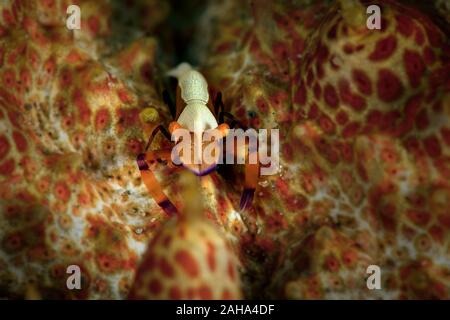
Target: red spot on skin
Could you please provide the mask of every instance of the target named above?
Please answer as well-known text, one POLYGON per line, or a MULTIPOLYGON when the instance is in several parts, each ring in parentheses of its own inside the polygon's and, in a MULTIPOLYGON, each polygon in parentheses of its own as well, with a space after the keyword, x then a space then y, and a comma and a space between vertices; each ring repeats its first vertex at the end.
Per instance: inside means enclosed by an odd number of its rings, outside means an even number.
POLYGON ((308 113, 308 118, 311 119, 316 119, 319 114, 319 110, 318 106, 314 103, 312 103, 310 107, 310 109, 308 113))
POLYGON ((374 51, 369 55, 369 59, 372 61, 380 61, 388 59, 394 52, 397 46, 397 40, 395 36, 391 35, 381 40, 380 40, 376 43, 374 51))
POLYGON ((210 270, 214 272, 216 268, 215 248, 211 242, 207 242, 207 260, 210 270))
POLYGON ((306 97, 307 99, 306 93, 306 89, 303 83, 299 86, 299 87, 294 97, 294 103, 301 104, 299 105, 304 105, 306 102, 306 97))
POLYGON ((87 21, 87 24, 89 29, 93 35, 97 35, 100 29, 100 23, 98 18, 94 16, 90 16, 87 21))
POLYGON ((11 175, 13 172, 15 168, 15 164, 14 160, 10 159, 8 160, 7 160, 1 164, 0 165, 0 175, 7 176, 11 175))
POLYGON ((415 37, 415 41, 417 45, 422 46, 424 44, 425 40, 425 36, 422 30, 418 27, 416 27, 415 30, 416 30, 415 37))
POLYGON ((69 64, 75 64, 84 60, 84 57, 82 53, 75 49, 73 50, 71 50, 66 57, 66 62, 69 64))
POLYGON ((50 183, 48 178, 43 178, 39 180, 37 184, 38 190, 42 193, 47 192, 50 183))
POLYGON ((396 218, 395 220, 396 210, 395 205, 388 203, 380 208, 379 211, 379 216, 384 227, 389 231, 394 231, 396 224, 396 218))
POLYGON ((250 41, 250 51, 255 54, 257 54, 260 49, 260 46, 259 41, 256 36, 253 36, 250 41))
POLYGON ((129 139, 127 145, 128 145, 128 149, 132 154, 136 155, 142 152, 143 148, 142 143, 140 140, 131 138, 133 139, 129 139))
POLYGON ((38 53, 34 50, 30 48, 29 53, 28 51, 28 56, 29 62, 33 69, 34 70, 36 70, 39 64, 40 58, 38 53))
POLYGON ((328 48, 324 45, 320 44, 322 45, 319 45, 317 51, 316 56, 317 62, 321 64, 328 58, 329 52, 328 48))
POLYGON ((344 137, 344 138, 348 138, 353 137, 358 133, 360 126, 357 122, 352 122, 345 127, 342 133, 344 137))
POLYGON ((429 156, 433 158, 437 158, 437 157, 441 156, 441 147, 438 139, 434 136, 429 136, 431 137, 428 137, 423 141, 424 145, 424 147, 429 156))
POLYGON ((208 286, 204 285, 203 285, 197 290, 198 296, 199 298, 204 300, 208 300, 212 299, 212 294, 211 290, 208 286))
POLYGON ((348 121, 348 114, 344 111, 340 111, 336 116, 336 122, 340 125, 345 125, 348 121))
POLYGON ((175 274, 173 269, 172 267, 164 257, 161 257, 159 264, 160 269, 163 275, 169 278, 172 278, 174 275, 175 274))
POLYGON ((417 114, 420 107, 423 99, 422 95, 416 95, 412 97, 406 102, 406 103, 404 112, 407 120, 412 122, 414 118, 417 114))
MULTIPOLYGON (((450 68, 448 67, 444 67, 435 70, 430 73, 429 78, 429 83, 432 89, 443 84, 445 84, 446 79, 448 79, 447 75, 450 73, 450 68)), ((433 106, 433 110, 434 108, 436 106, 433 106)), ((447 82, 447 86, 449 85, 447 82)))
POLYGON ((109 109, 104 108, 104 109, 99 109, 95 117, 95 126, 97 131, 103 130, 109 123, 110 121, 110 114, 108 110, 109 109))
POLYGON ((14 70, 10 69, 6 70, 5 70, 3 74, 3 83, 6 88, 14 88, 16 84, 16 75, 14 70))
POLYGON ((162 292, 163 288, 163 287, 160 281, 156 279, 152 279, 149 283, 148 288, 151 294, 152 293, 154 295, 158 295, 162 292))
POLYGON ((132 102, 132 98, 131 96, 126 89, 119 89, 117 92, 118 95, 120 100, 124 103, 128 103, 132 102))
POLYGON ((420 55, 416 52, 406 49, 404 53, 404 64, 409 80, 410 84, 413 88, 417 88, 419 86, 422 77, 425 71, 425 66, 420 55))
POLYGON ((414 30, 414 24, 412 20, 406 15, 398 15, 397 17, 396 15, 397 27, 397 31, 401 34, 406 37, 410 37, 412 34, 414 30))
POLYGON ((443 37, 441 33, 436 27, 432 26, 428 27, 427 26, 425 30, 427 35, 427 36, 430 43, 433 47, 441 47, 443 42, 443 37))
POLYGON ((323 131, 328 134, 333 134, 335 131, 335 125, 331 119, 328 116, 324 115, 322 116, 321 116, 319 120, 319 124, 323 131))
POLYGON ((139 123, 139 113, 140 109, 136 108, 129 109, 123 108, 117 110, 118 124, 118 130, 120 134, 124 129, 134 126, 139 123))
POLYGON ((389 70, 385 69, 381 69, 378 74, 377 89, 380 100, 387 102, 392 102, 400 98, 403 93, 403 87, 398 77, 394 73, 389 70))
POLYGON ((15 142, 17 150, 20 152, 22 152, 26 151, 27 147, 27 142, 23 135, 20 133, 16 131, 14 131, 13 134, 13 138, 15 142))
POLYGON ((72 82, 72 75, 69 69, 65 69, 61 71, 60 77, 60 81, 61 87, 62 89, 66 88, 70 86, 72 82))
POLYGON ((339 262, 334 256, 330 255, 325 260, 325 265, 324 265, 327 270, 331 272, 336 272, 339 270, 340 264, 339 262))
POLYGON ((236 111, 236 115, 238 118, 242 118, 246 116, 245 115, 246 113, 244 108, 243 107, 238 107, 240 108, 236 111))
POLYGON ((408 151, 415 154, 416 154, 422 151, 421 150, 420 145, 416 137, 411 137, 410 138, 409 137, 405 143, 405 146, 408 151))
POLYGON ((229 41, 222 43, 217 46, 215 50, 215 53, 226 53, 230 51, 234 46, 234 43, 230 41, 229 41))
POLYGON ((180 300, 182 298, 182 294, 180 289, 178 287, 174 286, 175 287, 170 288, 169 292, 169 296, 171 300, 180 300))
POLYGON ((431 236, 432 236, 434 240, 442 243, 442 242, 444 238, 444 230, 440 227, 435 225, 431 227, 430 226, 429 232, 431 236))
POLYGON ((82 124, 86 124, 90 121, 91 112, 90 108, 85 99, 80 89, 75 89, 72 96, 73 101, 78 110, 78 114, 81 122, 82 124))
POLYGON ((348 55, 353 53, 354 51, 353 45, 352 44, 348 44, 348 43, 344 45, 343 49, 346 54, 348 54, 348 55))
POLYGON ((351 145, 343 143, 339 147, 342 158, 347 162, 350 163, 353 161, 353 150, 351 145))
POLYGON ((53 75, 55 71, 56 67, 56 64, 54 58, 49 58, 44 64, 44 69, 48 76, 49 75, 53 75))
POLYGON ((264 98, 260 97, 257 100, 256 104, 258 109, 262 112, 264 113, 268 112, 268 108, 269 109, 267 104, 264 98))
POLYGON ((356 84, 360 92, 365 95, 371 95, 372 93, 372 85, 370 79, 365 72, 359 69, 354 69, 352 72, 352 76, 353 80, 356 84))
POLYGON ((120 262, 110 255, 106 254, 100 254, 97 258, 97 262, 98 264, 100 269, 105 272, 112 272, 120 268, 120 262))
POLYGON ((448 229, 450 229, 450 214, 446 213, 448 214, 445 214, 439 215, 438 220, 440 224, 441 224, 448 229))
POLYGON ((9 152, 10 148, 10 145, 6 136, 2 135, 1 137, 0 135, 0 160, 1 160, 6 157, 9 152))
MULTIPOLYGON (((286 205, 288 209, 294 212, 296 212, 303 209, 307 207, 308 203, 308 201, 306 197, 300 194, 296 194, 286 198, 286 205)), ((279 227, 286 229, 287 229, 288 225, 287 220, 283 217, 282 216, 280 220, 281 226, 279 227)))
POLYGON ((326 104, 332 108, 337 108, 338 106, 339 101, 338 96, 335 89, 332 85, 328 84, 325 87, 324 92, 324 96, 326 104))
POLYGON ((7 59, 7 64, 12 65, 16 64, 16 62, 17 58, 23 54, 25 49, 21 46, 19 46, 10 53, 7 59))
POLYGON ((293 41, 292 44, 292 54, 294 57, 294 58, 299 54, 303 53, 303 52, 305 48, 305 42, 303 38, 299 38, 297 34, 296 33, 293 41))
MULTIPOLYGON (((288 226, 286 219, 283 216, 279 211, 277 211, 272 214, 267 216, 266 222, 267 224, 266 230, 270 233, 271 232, 277 232, 282 229, 286 229, 288 226)), ((285 196, 282 198, 287 199, 292 198, 289 191, 286 191, 285 196)), ((281 180, 277 181, 277 186, 282 185, 286 187, 284 188, 288 188, 287 183, 281 184, 281 180)), ((292 204, 287 206, 292 207, 292 204)))
POLYGON ((339 90, 342 101, 351 106, 355 111, 359 111, 363 110, 366 106, 366 102, 365 99, 358 95, 352 93, 351 91, 349 82, 347 80, 341 79, 339 83, 339 90))
MULTIPOLYGON (((289 186, 288 186, 287 182, 281 179, 277 179, 276 182, 276 186, 279 191, 283 194, 286 194, 290 192, 289 190, 289 186)), ((280 215, 279 211, 278 214, 279 215, 280 215)))
POLYGON ((286 46, 283 43, 279 42, 274 42, 272 46, 272 50, 279 61, 285 61, 288 55, 286 46))
POLYGON ((2 13, 4 22, 7 26, 12 25, 15 23, 15 20, 12 14, 9 10, 5 9, 3 9, 2 13))
POLYGON ((57 182, 59 183, 56 183, 54 191, 57 198, 64 201, 68 201, 70 197, 71 192, 66 183, 62 182, 57 182))
POLYGON ((424 52, 423 54, 424 58, 424 62, 429 65, 433 64, 435 60, 435 56, 434 52, 430 47, 426 47, 425 49, 424 47, 424 52))
POLYGON ((31 78, 31 73, 27 68, 23 68, 20 73, 20 77, 22 82, 22 84, 25 89, 29 89, 30 88, 32 79, 31 78))
POLYGON ((8 251, 17 251, 21 249, 23 245, 23 240, 20 234, 19 233, 15 233, 5 237, 4 242, 6 247, 8 251))
POLYGON ((225 289, 222 294, 222 295, 221 299, 224 300, 233 300, 233 296, 231 292, 227 289, 225 289))
POLYGON ((424 226, 428 224, 431 219, 431 214, 425 211, 410 210, 407 212, 407 216, 416 224, 420 226, 424 226))
POLYGON ((41 0, 41 2, 43 6, 47 7, 47 9, 51 9, 53 8, 55 3, 54 0, 41 0))
POLYGON ((200 271, 197 262, 189 252, 181 249, 176 252, 175 256, 175 260, 183 270, 188 276, 194 278, 198 276, 199 276, 200 271))
POLYGON ((231 279, 232 280, 234 281, 236 277, 236 274, 235 270, 234 265, 231 260, 230 262, 229 260, 228 265, 228 274, 231 279))
POLYGON ((63 118, 63 124, 64 128, 67 128, 65 129, 71 128, 74 124, 74 120, 72 116, 68 116, 63 118))

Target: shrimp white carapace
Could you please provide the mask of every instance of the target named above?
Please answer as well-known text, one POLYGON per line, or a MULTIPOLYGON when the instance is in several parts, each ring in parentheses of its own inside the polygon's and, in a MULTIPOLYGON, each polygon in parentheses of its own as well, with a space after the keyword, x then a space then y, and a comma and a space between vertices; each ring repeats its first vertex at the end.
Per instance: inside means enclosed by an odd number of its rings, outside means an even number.
POLYGON ((209 99, 208 86, 206 80, 201 73, 195 70, 187 63, 182 63, 175 69, 174 69, 167 74, 176 78, 177 78, 180 91, 181 98, 186 105, 177 120, 178 124, 192 132, 199 133, 218 127, 217 120, 207 105, 209 99))
MULTIPOLYGON (((186 63, 182 63, 174 69, 168 72, 168 76, 175 77, 178 82, 176 92, 176 106, 174 109, 168 95, 164 94, 164 99, 171 110, 175 109, 174 121, 170 123, 168 129, 157 123, 145 124, 148 130, 149 138, 145 151, 136 158, 144 182, 153 198, 164 211, 170 215, 178 214, 177 210, 164 193, 151 168, 159 162, 166 162, 171 166, 179 165, 173 162, 172 155, 172 148, 151 151, 149 148, 156 134, 161 131, 167 139, 171 141, 171 135, 178 129, 182 128, 187 130, 192 134, 197 137, 198 141, 202 141, 201 136, 208 130, 217 130, 217 137, 225 138, 231 128, 237 127, 246 128, 229 113, 224 111, 224 106, 221 99, 221 92, 217 93, 214 104, 209 94, 207 82, 203 75, 186 63), (224 122, 225 117, 230 120, 230 125, 224 122)), ((245 178, 244 189, 239 206, 243 210, 250 205, 258 182, 259 174, 259 163, 253 164, 247 163, 245 167, 245 178)), ((217 163, 194 163, 183 154, 179 159, 182 165, 201 177, 215 170, 217 163)), ((249 154, 255 152, 257 157, 258 150, 249 150, 249 154)), ((235 153, 234 149, 226 152, 235 153)), ((217 140, 210 143, 218 143, 217 140)))

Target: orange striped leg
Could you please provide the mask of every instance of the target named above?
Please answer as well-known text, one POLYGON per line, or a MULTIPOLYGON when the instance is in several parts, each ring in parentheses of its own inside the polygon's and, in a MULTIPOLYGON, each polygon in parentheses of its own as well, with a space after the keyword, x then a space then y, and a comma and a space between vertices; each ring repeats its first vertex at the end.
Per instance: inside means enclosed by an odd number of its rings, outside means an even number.
POLYGON ((245 210, 251 205, 254 195, 256 189, 258 184, 259 178, 260 168, 258 156, 258 150, 256 146, 253 150, 249 150, 249 155, 248 160, 249 162, 250 156, 256 156, 257 160, 255 164, 245 163, 245 178, 244 189, 241 197, 240 204, 240 209, 245 210))
MULTIPOLYGON (((253 200, 255 191, 257 189, 258 181, 259 181, 260 167, 258 155, 258 149, 255 145, 254 150, 250 150, 250 146, 247 142, 245 146, 249 149, 248 153, 248 157, 245 166, 245 175, 244 188, 241 196, 240 203, 240 210, 246 210, 250 206, 253 200), (255 164, 250 164, 249 160, 251 156, 256 156, 257 160, 255 164)), ((232 150, 226 149, 226 153, 231 155, 236 161, 236 149, 232 150)))
POLYGON ((148 151, 145 153, 139 154, 137 158, 137 162, 141 175, 142 179, 148 190, 150 194, 161 208, 170 216, 177 215, 178 211, 176 208, 168 198, 163 191, 161 185, 160 185, 150 167, 152 165, 159 161, 168 161, 169 165, 171 162, 171 149, 164 149, 166 150, 154 151, 148 151))

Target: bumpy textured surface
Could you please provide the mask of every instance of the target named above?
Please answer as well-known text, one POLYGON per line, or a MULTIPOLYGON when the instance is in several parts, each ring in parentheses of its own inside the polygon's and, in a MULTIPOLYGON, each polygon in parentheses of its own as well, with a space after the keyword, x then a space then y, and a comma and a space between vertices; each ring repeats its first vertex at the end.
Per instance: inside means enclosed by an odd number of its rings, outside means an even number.
MULTIPOLYGON (((113 10, 119 4, 106 1, 70 1, 81 5, 83 30, 72 32, 65 28, 67 1, 27 1, 13 0, 0 3, 0 252, 0 297, 22 298, 32 284, 43 298, 127 298, 137 271, 136 283, 149 282, 143 297, 199 298, 241 296, 230 280, 214 288, 216 273, 223 269, 223 278, 232 277, 222 262, 238 257, 244 298, 450 298, 450 50, 448 38, 448 7, 444 1, 436 1, 438 16, 395 1, 382 1, 382 30, 369 31, 351 10, 358 10, 358 4, 345 10, 336 1, 195 1, 195 5, 205 10, 187 30, 194 30, 185 50, 195 57, 212 93, 222 91, 226 109, 252 128, 280 128, 280 174, 262 178, 252 208, 245 213, 238 210, 243 168, 226 167, 203 178, 202 184, 206 215, 219 231, 206 224, 170 222, 142 185, 134 157, 142 150, 145 139, 138 113, 149 106, 158 111, 157 120, 166 126, 171 121, 169 109, 161 100, 165 71, 179 44, 171 45, 169 14, 174 9, 169 1, 136 1, 142 17, 135 21, 140 31, 127 38, 115 34, 113 10), (382 267, 382 290, 367 290, 365 269, 372 263, 382 267), (82 268, 82 290, 66 290, 66 268, 73 263, 82 268), (181 277, 182 272, 202 272, 170 292, 172 282, 162 276, 171 270, 181 277), (180 228, 195 240, 203 227, 207 239, 187 248, 178 237, 180 228), (208 265, 209 242, 217 249, 217 270, 208 265), (165 251, 163 234, 177 240, 165 251), (165 258, 152 264, 152 251, 165 258)), ((161 166, 157 173, 169 197, 180 209, 184 206, 178 171, 161 166)), ((163 138, 157 137, 153 149, 164 146, 163 138)))
POLYGON ((241 299, 241 291, 236 259, 234 254, 223 238, 210 223, 202 219, 187 220, 183 219, 173 219, 166 224, 157 235, 153 238, 138 270, 130 296, 133 299, 241 299))

